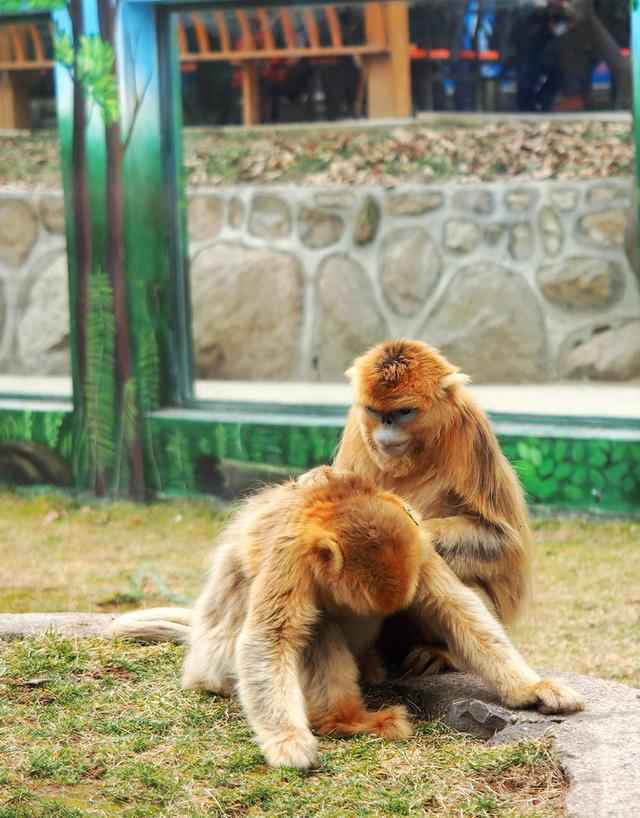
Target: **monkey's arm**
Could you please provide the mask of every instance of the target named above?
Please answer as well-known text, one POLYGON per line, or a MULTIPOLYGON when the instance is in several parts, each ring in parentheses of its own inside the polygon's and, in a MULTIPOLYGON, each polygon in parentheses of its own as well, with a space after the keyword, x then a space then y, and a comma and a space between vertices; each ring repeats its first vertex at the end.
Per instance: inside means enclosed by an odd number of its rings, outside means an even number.
POLYGON ((535 706, 545 713, 573 712, 583 709, 583 699, 566 685, 551 679, 542 679, 525 661, 510 641, 498 621, 490 614, 476 594, 462 583, 439 555, 430 550, 422 566, 417 590, 411 610, 418 622, 424 623, 425 631, 429 632, 435 624, 460 664, 479 675, 496 690, 507 705, 515 707, 535 706))
POLYGON ((526 564, 524 545, 509 524, 494 524, 475 514, 462 514, 454 516, 428 519, 423 524, 432 536, 436 551, 443 558, 459 579, 479 593, 492 611, 502 622, 509 622, 513 620, 529 596, 530 588, 530 573, 526 564))
POLYGON ((493 525, 472 516, 457 515, 455 516, 429 519, 424 522, 424 526, 432 535, 437 552, 447 561, 459 578, 463 580, 476 578, 478 574, 478 566, 484 566, 489 573, 495 564, 502 559, 504 552, 504 533, 499 526, 493 525))
POLYGON ((309 728, 300 676, 301 655, 318 612, 309 599, 305 599, 299 587, 283 587, 269 571, 265 570, 255 580, 251 591, 248 614, 237 644, 236 659, 239 697, 267 760, 271 765, 307 768, 315 764, 317 759, 317 742, 309 728))

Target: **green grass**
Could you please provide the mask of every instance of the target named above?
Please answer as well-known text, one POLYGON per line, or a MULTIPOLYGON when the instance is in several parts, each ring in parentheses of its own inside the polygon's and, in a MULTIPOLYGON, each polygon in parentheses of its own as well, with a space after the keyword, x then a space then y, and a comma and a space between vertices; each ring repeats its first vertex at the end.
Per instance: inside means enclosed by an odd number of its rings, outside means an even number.
MULTIPOLYGON (((0 644, 0 818, 74 818, 92 816, 195 818, 207 816, 445 816, 453 818, 549 818, 563 815, 564 780, 544 741, 490 749, 481 742, 457 735, 441 724, 417 721, 415 737, 398 744, 371 737, 342 740, 322 739, 322 767, 308 774, 266 768, 236 701, 179 689, 183 649, 172 645, 138 646, 92 640, 67 640, 49 637, 0 644)), ((0 541, 4 546, 0 570, 0 611, 113 610, 190 600, 199 590, 214 535, 223 518, 213 505, 203 501, 137 506, 125 503, 83 505, 65 497, 0 495, 0 541)), ((535 521, 538 555, 536 600, 528 619, 514 630, 514 639, 530 661, 537 666, 595 674, 640 686, 639 637, 640 523, 573 518, 535 521)))
POLYGON ((68 641, 53 636, 4 644, 1 657, 0 699, 0 818, 39 818, 43 816, 161 816, 167 818, 218 816, 369 816, 420 815, 530 817, 558 816, 565 783, 545 743, 528 743, 488 750, 481 742, 457 735, 439 723, 418 723, 415 737, 396 744, 372 737, 321 741, 322 761, 320 768, 309 773, 267 768, 235 701, 178 688, 183 650, 173 645, 129 646, 97 640, 68 641))

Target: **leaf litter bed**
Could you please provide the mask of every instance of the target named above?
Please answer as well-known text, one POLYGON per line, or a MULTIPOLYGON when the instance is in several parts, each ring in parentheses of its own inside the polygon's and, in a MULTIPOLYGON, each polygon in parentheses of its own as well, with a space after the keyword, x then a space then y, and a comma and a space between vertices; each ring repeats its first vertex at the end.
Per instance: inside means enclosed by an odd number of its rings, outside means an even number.
MULTIPOLYGON (((591 179, 633 175, 634 147, 631 121, 547 120, 536 121, 508 119, 475 124, 468 121, 406 124, 395 128, 350 126, 241 130, 186 130, 184 140, 184 165, 190 186, 245 184, 376 185, 392 187, 408 183, 464 182, 555 179, 560 180, 591 179)), ((55 134, 0 135, 0 185, 20 189, 60 187, 59 153, 55 134)))

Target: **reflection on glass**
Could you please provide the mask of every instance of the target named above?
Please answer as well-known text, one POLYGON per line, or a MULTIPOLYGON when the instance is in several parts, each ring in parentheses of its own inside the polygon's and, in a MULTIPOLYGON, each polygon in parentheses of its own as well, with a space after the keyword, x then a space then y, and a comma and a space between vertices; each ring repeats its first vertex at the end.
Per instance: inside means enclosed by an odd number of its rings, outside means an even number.
POLYGON ((589 3, 576 0, 430 0, 393 6, 408 6, 408 20, 391 38, 390 18, 379 4, 199 12, 179 15, 179 32, 182 63, 185 123, 220 125, 317 121, 376 115, 371 72, 380 72, 385 50, 393 49, 397 73, 386 94, 402 94, 402 62, 408 49, 411 111, 465 111, 558 112, 613 109, 629 107, 629 14, 626 0, 589 3), (253 84, 255 110, 248 113, 247 97, 253 84))

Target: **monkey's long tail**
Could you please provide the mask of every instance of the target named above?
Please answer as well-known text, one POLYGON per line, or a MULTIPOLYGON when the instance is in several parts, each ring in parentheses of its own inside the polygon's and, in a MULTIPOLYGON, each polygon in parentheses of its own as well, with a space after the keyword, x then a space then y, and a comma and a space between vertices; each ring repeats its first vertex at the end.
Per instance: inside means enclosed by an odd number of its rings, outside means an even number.
POLYGON ((118 637, 146 642, 169 642, 187 643, 189 639, 191 618, 191 610, 187 608, 171 607, 160 607, 149 609, 129 612, 115 619, 106 630, 106 635, 113 638, 118 637))

